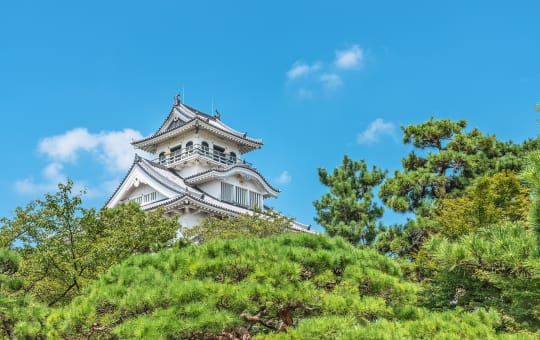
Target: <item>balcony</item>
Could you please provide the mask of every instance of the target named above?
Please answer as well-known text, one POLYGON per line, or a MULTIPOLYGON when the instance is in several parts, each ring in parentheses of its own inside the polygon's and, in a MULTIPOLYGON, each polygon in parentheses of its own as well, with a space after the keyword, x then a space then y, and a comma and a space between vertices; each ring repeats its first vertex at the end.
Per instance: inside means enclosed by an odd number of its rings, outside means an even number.
POLYGON ((181 162, 201 156, 206 159, 218 164, 221 164, 229 166, 237 164, 246 165, 253 168, 252 164, 235 156, 235 154, 228 154, 217 150, 213 150, 204 145, 196 144, 188 146, 182 150, 171 152, 169 155, 163 154, 158 158, 153 161, 168 167, 171 167, 181 162))

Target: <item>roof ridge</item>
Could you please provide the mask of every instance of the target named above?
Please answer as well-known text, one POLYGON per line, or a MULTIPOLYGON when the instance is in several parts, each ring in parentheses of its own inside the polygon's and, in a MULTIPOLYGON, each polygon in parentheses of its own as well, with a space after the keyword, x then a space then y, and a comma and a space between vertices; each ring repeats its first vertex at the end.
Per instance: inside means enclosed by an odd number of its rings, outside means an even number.
POLYGON ((205 175, 213 171, 223 173, 231 170, 235 168, 242 168, 253 171, 254 172, 261 177, 266 184, 273 190, 280 193, 280 189, 274 188, 262 174, 258 172, 258 170, 254 168, 247 165, 241 164, 236 164, 222 169, 217 168, 209 169, 199 173, 184 178, 184 180, 189 181, 189 180, 197 177, 198 176, 205 175))
POLYGON ((110 196, 106 202, 103 207, 106 207, 114 196, 115 196, 118 191, 131 172, 137 162, 139 162, 142 157, 135 153, 134 159, 130 167, 123 178, 120 182, 120 183, 114 191, 110 196))

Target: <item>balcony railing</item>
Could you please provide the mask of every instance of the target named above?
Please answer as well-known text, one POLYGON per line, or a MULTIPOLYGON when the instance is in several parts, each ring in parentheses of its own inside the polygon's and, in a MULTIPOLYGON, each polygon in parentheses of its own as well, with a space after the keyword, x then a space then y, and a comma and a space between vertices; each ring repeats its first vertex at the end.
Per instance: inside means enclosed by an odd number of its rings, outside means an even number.
POLYGON ((252 167, 252 164, 233 155, 222 152, 217 150, 213 150, 208 147, 198 144, 194 144, 193 146, 188 146, 181 150, 172 152, 168 155, 162 155, 154 161, 166 166, 173 166, 179 162, 183 161, 196 156, 201 156, 209 160, 226 165, 243 164, 252 167))

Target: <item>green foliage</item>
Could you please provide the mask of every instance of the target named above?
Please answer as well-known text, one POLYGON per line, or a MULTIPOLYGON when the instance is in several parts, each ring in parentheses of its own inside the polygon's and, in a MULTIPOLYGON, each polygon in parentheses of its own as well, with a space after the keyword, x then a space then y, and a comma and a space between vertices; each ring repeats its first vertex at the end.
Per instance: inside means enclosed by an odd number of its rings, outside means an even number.
POLYGON ((267 237, 287 231, 292 221, 292 220, 273 210, 269 210, 262 212, 257 212, 253 215, 243 214, 232 217, 218 217, 212 216, 207 218, 199 225, 189 228, 182 228, 182 234, 187 240, 196 239, 198 243, 203 243, 213 239, 233 239, 243 237, 267 237))
POLYGON ((494 307, 518 323, 520 327, 535 330, 540 329, 540 252, 535 234, 519 223, 508 223, 483 227, 476 232, 468 234, 453 242, 443 238, 435 237, 427 243, 426 248, 434 264, 434 274, 427 292, 430 307, 445 309, 460 306, 471 310, 480 307, 494 307))
POLYGON ((122 264, 114 267, 90 288, 87 294, 77 298, 67 307, 54 313, 49 319, 52 336, 70 337, 87 336, 91 333, 107 337, 115 335, 121 338, 168 338, 201 338, 223 335, 245 329, 252 335, 274 333, 295 327, 300 320, 332 315, 353 318, 358 324, 380 319, 407 319, 415 316, 411 310, 416 302, 416 286, 402 280, 400 268, 389 258, 379 255, 376 251, 355 249, 340 237, 331 239, 325 236, 288 233, 267 238, 257 239, 213 240, 199 246, 163 251, 157 254, 132 257, 122 264))
POLYGON ((342 236, 354 245, 360 244, 369 245, 375 240, 378 230, 376 222, 383 215, 383 209, 374 202, 373 188, 381 183, 385 176, 386 172, 374 166, 370 172, 364 160, 355 161, 344 155, 341 166, 334 169, 332 174, 328 174, 327 170, 323 168, 318 169, 319 178, 322 184, 329 188, 329 192, 324 194, 321 199, 313 202, 317 212, 316 222, 322 225, 330 236, 342 236))
POLYGON ((336 339, 417 339, 510 338, 529 339, 540 338, 540 155, 538 138, 520 144, 504 143, 475 129, 465 133, 466 121, 431 120, 404 128, 404 142, 417 148, 403 160, 403 171, 386 180, 380 188, 380 198, 395 211, 417 213, 405 226, 385 228, 375 225, 384 210, 374 202, 373 189, 383 181, 386 173, 374 166, 370 172, 365 162, 344 157, 342 165, 329 174, 325 169, 318 169, 320 181, 330 190, 314 203, 318 221, 332 237, 286 232, 292 220, 272 211, 228 218, 209 218, 197 227, 182 230, 182 247, 167 250, 179 227, 175 220, 162 218, 162 211, 145 213, 135 203, 99 210, 82 208, 81 195, 72 195, 72 182, 59 185, 60 191, 16 209, 14 219, 0 219, 0 338, 81 338, 336 339), (368 245, 389 256, 383 256, 370 248, 355 249, 358 244, 368 245), (521 177, 528 185, 526 189, 514 174, 524 168, 521 177), (523 223, 530 205, 528 224, 523 223), (198 245, 184 241, 196 238, 198 245))
POLYGON ((416 125, 410 125, 402 128, 404 134, 403 143, 412 145, 420 152, 412 151, 402 162, 404 170, 395 172, 393 177, 387 179, 380 188, 379 195, 385 204, 397 212, 414 212, 418 215, 424 215, 427 208, 434 199, 454 196, 458 194, 469 185, 471 180, 495 167, 495 159, 500 156, 500 152, 497 141, 494 136, 484 135, 477 129, 467 132, 462 132, 466 125, 466 120, 453 121, 447 119, 435 120, 431 117, 429 121, 416 125))
POLYGON ((418 286, 403 280, 401 269, 393 260, 370 249, 357 249, 341 238, 331 238, 321 235, 287 233, 265 238, 226 240, 212 240, 200 246, 193 245, 182 249, 165 250, 153 255, 133 256, 120 265, 114 266, 83 295, 75 298, 71 304, 52 313, 48 320, 48 336, 67 338, 199 338, 203 339, 252 337, 259 339, 342 339, 438 338, 442 339, 481 338, 496 338, 502 322, 496 312, 481 310, 471 313, 460 310, 439 313, 416 307, 418 286))
POLYGON ((0 337, 7 337, 10 339, 30 337, 36 338, 41 333, 48 311, 41 305, 33 300, 24 290, 24 282, 20 279, 14 276, 19 269, 19 264, 20 260, 17 254, 5 248, 0 248, 0 337))
POLYGON ((522 178, 526 181, 530 189, 533 198, 530 210, 528 219, 531 226, 535 229, 538 236, 540 236, 540 149, 532 152, 527 156, 526 161, 526 165, 521 174, 522 178))
POLYGON ((442 232, 451 237, 457 237, 462 233, 472 231, 480 225, 508 220, 519 220, 527 203, 523 192, 514 192, 517 187, 515 179, 493 178, 488 177, 505 170, 520 172, 525 165, 525 155, 540 146, 540 138, 526 140, 520 144, 497 141, 493 135, 485 135, 477 129, 465 132, 466 120, 455 121, 444 119, 436 120, 432 117, 427 121, 420 124, 402 127, 404 144, 412 144, 416 149, 402 160, 403 171, 397 171, 380 186, 379 196, 384 203, 396 212, 413 212, 416 217, 397 229, 387 229, 379 235, 376 246, 380 250, 413 259, 423 255, 418 253, 423 243, 435 232, 442 232), (493 181, 497 181, 513 192, 496 192, 493 181), (517 202, 505 201, 515 195, 517 202), (477 210, 472 209, 468 204, 476 205, 477 210), (468 188, 478 180, 476 185, 473 189, 468 188), (490 194, 482 200, 483 193, 490 194))
POLYGON ((483 176, 477 179, 472 186, 467 189, 465 194, 456 198, 446 198, 439 200, 438 205, 435 209, 433 219, 434 231, 452 239, 456 239, 481 227, 496 223, 525 221, 530 205, 529 190, 523 186, 512 171, 504 171, 491 176, 483 176))
POLYGON ((114 209, 104 209, 98 212, 93 209, 83 209, 81 195, 72 195, 72 181, 65 184, 59 184, 59 191, 54 194, 46 194, 44 200, 37 200, 30 203, 24 208, 17 208, 13 219, 2 218, 0 229, 0 246, 7 247, 20 254, 21 262, 17 277, 23 278, 28 284, 27 290, 37 299, 50 305, 67 302, 73 297, 79 294, 84 287, 113 264, 118 263, 132 254, 159 250, 173 238, 179 226, 175 221, 162 218, 160 211, 148 213, 141 211, 135 203, 124 205, 114 209))
POLYGON ((371 339, 375 340, 386 339, 453 339, 457 340, 464 339, 492 339, 503 338, 536 339, 533 334, 521 333, 519 337, 508 334, 497 334, 496 330, 500 325, 500 319, 495 311, 485 311, 481 309, 473 313, 468 313, 461 310, 441 313, 433 313, 423 309, 419 309, 418 314, 414 319, 402 321, 384 320, 362 324, 357 322, 354 318, 348 317, 333 316, 314 318, 302 320, 297 327, 286 334, 282 333, 255 337, 255 339, 325 339, 329 340, 338 339, 371 339))

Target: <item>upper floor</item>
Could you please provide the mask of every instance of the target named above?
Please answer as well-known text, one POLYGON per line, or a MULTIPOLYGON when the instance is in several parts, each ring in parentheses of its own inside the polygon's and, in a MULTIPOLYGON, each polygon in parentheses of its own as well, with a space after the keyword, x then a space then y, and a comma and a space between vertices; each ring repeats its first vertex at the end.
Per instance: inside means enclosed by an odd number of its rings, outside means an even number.
MULTIPOLYGON (((228 153, 228 151, 238 155, 260 148, 262 145, 262 140, 248 137, 247 133, 243 133, 233 129, 225 124, 221 120, 221 115, 217 112, 212 116, 190 107, 180 102, 178 96, 169 114, 158 130, 152 135, 132 143, 137 148, 158 155, 162 152, 166 152, 166 147, 171 151, 177 151, 170 148, 177 148, 180 142, 184 143, 187 149, 188 143, 191 140, 193 147, 197 144, 202 148, 203 137, 207 139, 206 143, 211 147, 210 143, 216 145, 216 152, 228 153)), ((212 145, 212 153, 214 148, 212 145)))

